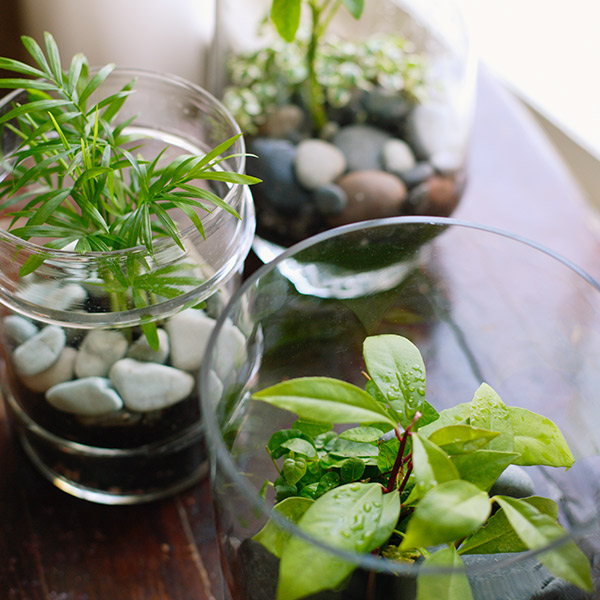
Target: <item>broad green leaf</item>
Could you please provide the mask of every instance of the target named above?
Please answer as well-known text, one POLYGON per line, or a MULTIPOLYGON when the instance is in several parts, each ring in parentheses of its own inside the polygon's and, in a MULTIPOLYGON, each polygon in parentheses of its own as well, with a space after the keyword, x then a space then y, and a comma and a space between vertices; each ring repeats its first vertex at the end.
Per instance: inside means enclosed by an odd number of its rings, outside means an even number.
POLYGON ((417 579, 417 600, 472 600, 473 597, 469 581, 464 571, 464 563, 455 548, 451 545, 441 549, 427 557, 424 562, 424 571, 417 579), (440 573, 436 574, 427 572, 427 567, 450 567, 457 570, 447 573, 440 573))
POLYGON ((442 483, 428 491, 420 501, 408 523, 405 537, 400 546, 401 550, 418 547, 435 545, 454 541, 462 538, 472 533, 486 521, 490 513, 490 503, 488 495, 472 484, 461 480, 455 480, 442 483))
POLYGON ((558 540, 565 539, 564 543, 558 545, 552 549, 541 553, 537 555, 541 563, 545 566, 555 575, 587 591, 592 591, 592 582, 590 572, 590 564, 586 556, 573 541, 568 539, 566 531, 551 517, 541 512, 535 507, 526 501, 504 496, 493 497, 505 512, 507 518, 515 532, 527 547, 532 550, 538 550, 558 540))
POLYGON ((512 422, 509 409, 504 403, 499 396, 488 384, 482 383, 475 393, 470 405, 470 425, 477 427, 499 432, 500 435, 488 445, 488 449, 508 452, 512 452, 514 447, 514 434, 512 422))
POLYGON ((451 408, 440 411, 438 419, 420 428, 418 433, 423 437, 429 437, 434 431, 450 425, 463 424, 469 424, 470 403, 462 403, 451 408))
POLYGON ((345 483, 350 483, 359 480, 362 476, 365 470, 365 463, 361 459, 352 457, 343 460, 340 466, 340 474, 341 480, 345 483))
POLYGON ((350 13, 355 19, 359 19, 361 16, 364 9, 364 4, 365 0, 342 0, 342 2, 347 9, 350 13))
MULTIPOLYGON (((337 488, 325 494, 310 506, 298 522, 298 527, 309 536, 331 546, 342 550, 362 553, 370 551, 382 512, 382 486, 374 483, 369 484, 351 483, 337 488)), ((355 569, 355 565, 297 536, 289 539, 281 555, 277 593, 277 600, 296 600, 323 590, 335 588, 355 569)))
POLYGON ((520 455, 514 452, 503 452, 492 450, 486 448, 467 454, 451 456, 451 460, 457 468, 460 474, 460 478, 472 483, 484 491, 488 491, 508 465, 512 464, 520 455))
POLYGON ((314 446, 309 442, 304 439, 300 438, 291 438, 281 443, 281 447, 285 448, 298 454, 301 454, 309 458, 317 458, 317 452, 314 446))
MULTIPOLYGON (((271 553, 280 558, 284 548, 290 536, 289 532, 278 525, 273 519, 269 519, 265 525, 253 538, 267 548, 271 553)), ((272 510, 292 523, 296 524, 314 501, 310 499, 296 496, 287 498, 274 506, 272 510)))
POLYGON ((422 357, 417 347, 407 339, 401 336, 385 334, 366 338, 363 345, 364 358, 369 375, 389 403, 403 400, 403 410, 399 411, 401 424, 406 427, 411 423, 416 413, 422 410, 425 400, 425 368, 422 357))
POLYGON ((569 468, 574 462, 574 458, 563 435, 555 423, 543 416, 520 407, 509 407, 514 433, 514 451, 520 453, 521 457, 514 464, 525 466, 532 465, 543 465, 569 468))
POLYGON ((329 448, 329 452, 335 456, 352 457, 377 457, 379 453, 378 447, 370 443, 356 442, 350 441, 339 437, 329 448))
POLYGON ((498 436, 498 432, 462 424, 445 426, 431 433, 428 439, 441 448, 448 454, 453 455, 466 454, 474 451, 486 445, 492 440, 498 436))
POLYGON ((371 543, 371 549, 377 549, 384 545, 389 539, 397 526, 401 508, 400 495, 397 491, 393 491, 383 495, 381 516, 379 520, 375 534, 371 543))
POLYGON ((276 459, 287 453, 288 449, 283 447, 282 444, 287 441, 294 438, 301 438, 311 444, 311 439, 299 430, 295 429, 290 429, 288 430, 278 430, 272 435, 267 445, 267 450, 272 457, 276 459))
POLYGON ((316 491, 317 492, 317 496, 321 496, 327 492, 339 486, 340 484, 340 475, 335 471, 329 471, 323 475, 323 477, 319 480, 316 491))
POLYGON ((302 431, 306 435, 314 439, 320 435, 327 432, 331 430, 333 426, 331 423, 322 423, 314 421, 306 420, 297 420, 292 426, 292 428, 302 431))
POLYGON ((294 457, 289 456, 283 461, 282 473, 289 485, 294 485, 299 482, 306 473, 307 467, 305 455, 294 456, 294 457))
MULTIPOLYGON (((460 554, 484 554, 518 552, 527 551, 527 547, 517 535, 507 519, 504 510, 500 509, 491 516, 485 526, 476 531, 463 542, 459 549, 460 554)), ((547 498, 533 496, 522 499, 536 508, 542 513, 547 515, 556 520, 558 513, 558 507, 555 502, 547 498)))
POLYGON ((293 412, 300 418, 338 424, 358 422, 367 424, 385 422, 395 428, 396 424, 383 406, 370 395, 356 386, 339 380, 323 377, 305 377, 282 382, 252 395, 253 399, 265 402, 293 412))
POLYGON ((438 484, 458 479, 460 478, 458 470, 444 451, 426 438, 422 438, 418 433, 411 436, 412 442, 412 450, 413 472, 415 481, 415 485, 406 503, 410 504, 423 495, 438 484))
POLYGON ((300 23, 301 5, 301 0, 273 0, 271 11, 271 18, 280 36, 287 42, 293 42, 300 23))
POLYGON ((382 473, 386 473, 392 469, 400 448, 400 442, 396 437, 379 445, 379 450, 377 458, 377 467, 382 473))
POLYGON ((365 443, 377 442, 383 434, 383 431, 374 427, 363 426, 349 429, 340 433, 339 437, 346 440, 358 442, 367 442, 365 443))

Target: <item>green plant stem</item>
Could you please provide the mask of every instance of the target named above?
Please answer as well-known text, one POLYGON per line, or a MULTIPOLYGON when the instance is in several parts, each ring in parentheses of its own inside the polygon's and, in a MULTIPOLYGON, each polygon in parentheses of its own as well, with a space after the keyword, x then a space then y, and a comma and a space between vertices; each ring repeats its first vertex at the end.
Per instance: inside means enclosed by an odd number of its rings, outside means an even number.
POLYGON ((320 23, 321 16, 329 3, 319 6, 314 0, 310 2, 312 24, 311 31, 311 35, 308 46, 306 58, 307 62, 308 76, 305 87, 306 101, 311 118, 313 126, 317 132, 321 131, 327 121, 327 117, 324 104, 325 98, 323 90, 318 81, 316 69, 316 61, 321 33, 325 30, 320 23))

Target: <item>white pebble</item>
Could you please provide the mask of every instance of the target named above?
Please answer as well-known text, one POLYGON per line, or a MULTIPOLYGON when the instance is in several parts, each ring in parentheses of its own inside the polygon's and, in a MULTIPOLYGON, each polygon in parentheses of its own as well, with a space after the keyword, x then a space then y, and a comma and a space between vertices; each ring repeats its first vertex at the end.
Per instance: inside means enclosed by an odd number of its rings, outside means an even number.
POLYGON ((15 350, 13 356, 15 367, 18 373, 23 376, 29 376, 38 374, 46 370, 56 362, 66 344, 66 337, 63 329, 54 325, 49 325, 20 345, 15 350))
POLYGON ((87 334, 82 343, 75 364, 75 372, 78 378, 95 376, 100 377, 105 377, 112 365, 126 354, 128 348, 128 344, 127 340, 123 334, 117 331, 107 330, 93 330, 87 334))
POLYGON ((242 332, 231 321, 227 320, 224 323, 218 338, 213 363, 213 367, 217 375, 222 381, 226 381, 227 377, 232 370, 239 367, 245 356, 246 338, 242 332))
POLYGON ((51 367, 44 371, 35 375, 29 376, 22 376, 21 379, 26 386, 33 391, 41 393, 46 392, 49 388, 72 379, 74 371, 74 362, 78 352, 73 348, 68 346, 63 349, 58 359, 51 367))
POLYGON ((44 306, 57 310, 69 310, 77 307, 81 308, 82 303, 87 299, 87 291, 80 285, 74 283, 70 283, 56 288, 49 293, 44 302, 44 306))
POLYGON ((9 338, 17 344, 21 344, 36 334, 39 330, 37 326, 26 318, 16 315, 9 315, 3 319, 3 327, 6 334, 9 338))
POLYGON ((50 388, 46 393, 46 400, 55 408, 64 412, 85 416, 98 416, 107 414, 122 409, 123 401, 112 387, 109 379, 98 377, 89 377, 58 384, 50 388))
POLYGON ((202 311, 195 309, 190 309, 181 312, 170 319, 165 326, 169 336, 171 348, 171 363, 175 368, 190 371, 196 370, 201 366, 207 343, 216 322, 202 311))
POLYGON ((109 376, 114 386, 121 396, 127 408, 133 411, 144 412, 163 409, 185 399, 191 392, 194 386, 194 379, 189 373, 164 365, 138 361, 126 358, 115 363, 110 370, 109 376))
POLYGON ((130 358, 146 362, 152 362, 164 364, 166 361, 170 350, 169 337, 165 330, 161 329, 157 329, 157 331, 159 342, 159 347, 156 351, 151 348, 145 336, 143 335, 138 338, 132 345, 127 353, 127 357, 130 358))
POLYGON ((386 171, 396 174, 402 173, 411 169, 415 166, 416 162, 414 154, 412 150, 408 144, 402 140, 398 139, 391 139, 386 142, 382 152, 383 164, 386 171))
POLYGON ((315 189, 333 182, 346 171, 346 159, 342 151, 331 143, 317 139, 308 139, 298 143, 295 161, 295 171, 298 182, 307 189, 315 189))

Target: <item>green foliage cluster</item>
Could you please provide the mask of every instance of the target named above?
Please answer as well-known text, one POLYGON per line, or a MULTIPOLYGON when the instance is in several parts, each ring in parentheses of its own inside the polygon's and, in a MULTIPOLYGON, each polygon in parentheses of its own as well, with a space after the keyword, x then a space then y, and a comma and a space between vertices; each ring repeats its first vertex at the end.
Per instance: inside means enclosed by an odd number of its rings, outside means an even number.
POLYGON ((422 57, 411 49, 409 42, 398 36, 376 36, 359 43, 324 37, 329 24, 342 5, 354 18, 360 19, 364 8, 364 0, 327 0, 320 2, 313 0, 273 0, 270 18, 282 38, 254 52, 232 57, 228 64, 230 84, 224 93, 224 102, 246 132, 255 134, 269 112, 282 103, 294 101, 306 107, 316 131, 320 131, 327 121, 327 106, 336 109, 342 108, 350 103, 356 91, 368 91, 377 86, 385 90, 404 94, 408 101, 418 101, 423 93, 424 66, 422 57), (298 34, 303 4, 310 13, 310 23, 307 34, 298 34))
MULTIPOLYGON (((300 417, 291 429, 275 432, 266 447, 280 475, 272 483, 278 495, 274 510, 311 537, 343 551, 378 554, 390 559, 412 562, 419 559, 424 566, 462 567, 462 555, 547 549, 537 557, 553 574, 589 591, 592 586, 588 559, 573 541, 550 546, 568 535, 557 521, 558 507, 553 500, 536 496, 520 499, 499 495, 489 496, 491 487, 508 465, 570 467, 575 460, 559 428, 550 419, 522 408, 505 405, 496 392, 485 383, 478 388, 472 400, 438 412, 425 399, 425 367, 418 349, 407 339, 393 334, 365 338, 364 357, 369 379, 365 390, 340 380, 322 377, 290 379, 254 394, 252 398, 291 411, 300 417), (332 426, 351 423, 355 425, 337 434, 332 426)), ((271 521, 254 537, 280 559, 278 600, 293 600, 343 584, 356 566, 289 533, 271 521), (299 571, 311 571, 311 577, 297 577, 299 571)), ((469 600, 472 596, 467 576, 459 569, 444 575, 421 574, 417 581, 417 600, 459 598, 469 600)))
MULTIPOLYGON (((209 213, 218 207, 240 218, 235 209, 200 183, 207 180, 222 182, 228 186, 250 184, 259 180, 221 168, 228 150, 239 136, 227 140, 204 155, 180 155, 170 161, 166 160, 167 147, 151 158, 143 156, 145 135, 131 132, 136 118, 117 119, 122 106, 135 90, 134 80, 112 95, 102 95, 102 85, 115 67, 110 64, 92 72, 83 54, 73 56, 67 71, 63 70, 57 46, 52 36, 45 33, 45 52, 31 37, 21 38, 35 65, 0 57, 0 68, 13 72, 17 77, 0 79, 0 88, 25 90, 0 117, 0 135, 18 140, 17 147, 5 155, 0 155, 0 167, 6 176, 0 183, 0 210, 13 217, 9 231, 24 240, 43 239, 49 249, 73 248, 78 252, 104 252, 144 246, 149 255, 153 256, 155 240, 168 237, 184 251, 179 224, 171 216, 174 211, 204 235, 200 213, 209 213)), ((125 271, 116 263, 107 262, 100 277, 119 305, 126 303, 125 293, 130 289, 136 307, 150 305, 152 293, 177 291, 182 286, 202 283, 196 278, 170 273, 154 273, 151 277, 146 259, 138 257, 127 262, 125 271)), ((37 269, 45 260, 44 254, 31 256, 24 264, 20 274, 25 275, 37 269)))

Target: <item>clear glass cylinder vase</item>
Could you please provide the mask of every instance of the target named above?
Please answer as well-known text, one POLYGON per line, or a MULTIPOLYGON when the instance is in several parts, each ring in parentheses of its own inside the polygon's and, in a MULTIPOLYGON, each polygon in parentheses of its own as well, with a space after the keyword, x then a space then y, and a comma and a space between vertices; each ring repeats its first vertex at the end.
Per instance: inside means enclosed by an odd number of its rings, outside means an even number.
MULTIPOLYGON (((597 598, 599 584, 595 565, 600 553, 598 406, 596 401, 600 350, 600 284, 560 256, 510 233, 452 219, 428 217, 398 217, 348 225, 299 243, 253 274, 236 293, 213 332, 201 374, 202 401, 211 458, 214 503, 226 598, 250 600, 279 598, 360 599, 471 598, 475 600, 597 598), (372 485, 376 467, 392 478, 385 445, 398 441, 380 434, 367 440, 364 427, 343 439, 342 431, 361 425, 361 418, 328 431, 322 406, 342 401, 343 393, 311 396, 313 418, 298 415, 293 391, 280 388, 281 404, 266 403, 252 396, 268 387, 298 378, 336 378, 365 390, 369 378, 362 351, 367 336, 401 335, 417 346, 423 358, 418 395, 437 410, 446 423, 468 423, 468 414, 457 412, 457 405, 470 402, 483 381, 493 388, 505 404, 522 416, 530 410, 552 420, 562 431, 576 461, 569 469, 521 460, 484 482, 490 472, 482 454, 472 454, 474 469, 462 470, 468 452, 457 459, 462 480, 474 482, 491 497, 504 494, 514 500, 540 496, 555 504, 563 532, 526 546, 510 535, 501 513, 488 521, 490 544, 463 545, 465 537, 452 544, 457 560, 440 563, 423 558, 446 547, 440 540, 410 554, 397 552, 415 504, 402 494, 405 509, 390 538, 361 553, 351 542, 373 533, 373 523, 367 523, 370 505, 357 515, 357 505, 345 504, 343 513, 323 510, 315 527, 307 528, 301 510, 294 515, 283 508, 281 497, 317 503, 328 494, 331 503, 341 486, 372 485), (578 588, 572 572, 555 570, 558 548, 574 553, 573 540, 591 566, 595 592, 578 588), (343 463, 360 455, 366 470, 345 474, 343 463), (224 362, 222 348, 235 348, 224 362), (295 563, 291 545, 304 559, 295 563)), ((418 514, 434 532, 451 503, 443 502, 418 514)), ((556 445, 532 425, 517 435, 538 437, 539 449, 556 445)), ((434 480, 440 452, 428 454, 434 480)), ((414 368, 414 358, 404 368, 414 368)))
POLYGON ((364 12, 356 19, 342 2, 301 2, 300 24, 293 41, 283 41, 269 16, 271 0, 219 0, 211 66, 208 70, 209 88, 225 102, 249 138, 249 151, 259 157, 248 159, 248 172, 264 179, 253 191, 257 213, 256 253, 266 261, 282 248, 331 227, 368 219, 413 214, 449 216, 457 205, 467 182, 466 161, 474 102, 475 61, 459 6, 453 1, 384 0, 364 3, 364 12))
MULTIPOLYGON (((0 230, 0 338, 4 356, 2 391, 11 422, 25 451, 41 472, 59 488, 75 496, 100 503, 123 504, 153 500, 187 487, 207 473, 197 386, 197 374, 211 329, 233 290, 239 285, 243 264, 251 246, 255 225, 252 197, 246 186, 214 182, 208 188, 239 212, 240 219, 218 207, 203 216, 204 236, 189 222, 181 224, 181 247, 168 237, 155 242, 151 253, 143 246, 118 251, 81 253, 70 250, 53 250, 0 230), (24 263, 33 260, 41 264, 31 274, 20 276, 24 263), (132 291, 137 285, 151 300, 140 305, 132 291), (159 349, 152 347, 145 332, 156 327, 159 349)), ((182 154, 203 155, 241 130, 216 98, 194 84, 173 76, 143 71, 115 70, 99 89, 109 95, 134 79, 134 92, 127 99, 118 117, 120 124, 135 116, 131 132, 144 139, 135 151, 150 161, 161 151, 170 159, 182 154)), ((244 173, 244 141, 240 137, 229 150, 234 155, 221 163, 222 168, 235 173, 244 173)), ((2 139, 2 153, 9 156, 17 141, 6 129, 2 139)), ((1 101, 0 112, 6 111, 24 92, 17 91, 1 101)))

